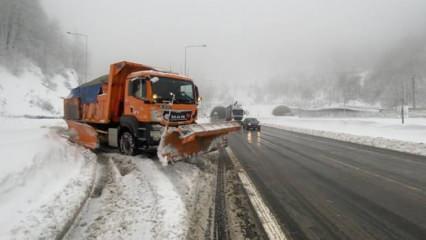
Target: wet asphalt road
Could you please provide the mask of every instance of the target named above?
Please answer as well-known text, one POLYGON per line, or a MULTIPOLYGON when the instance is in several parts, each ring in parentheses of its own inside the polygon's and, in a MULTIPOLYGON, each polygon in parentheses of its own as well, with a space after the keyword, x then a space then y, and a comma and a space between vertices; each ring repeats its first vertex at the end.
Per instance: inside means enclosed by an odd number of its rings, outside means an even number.
POLYGON ((426 239, 426 158, 402 153, 285 131, 273 128, 263 127, 261 132, 240 132, 229 136, 229 145, 248 173, 285 230, 288 236, 294 239, 394 239, 401 240, 426 239))

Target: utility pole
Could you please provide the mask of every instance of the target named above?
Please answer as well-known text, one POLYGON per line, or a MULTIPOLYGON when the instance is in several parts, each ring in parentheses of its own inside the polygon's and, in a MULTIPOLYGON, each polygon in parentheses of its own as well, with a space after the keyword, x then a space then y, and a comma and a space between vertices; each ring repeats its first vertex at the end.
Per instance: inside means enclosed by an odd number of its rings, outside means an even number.
POLYGON ((412 80, 412 105, 413 109, 416 109, 416 89, 415 91, 416 87, 416 75, 413 75, 412 80))

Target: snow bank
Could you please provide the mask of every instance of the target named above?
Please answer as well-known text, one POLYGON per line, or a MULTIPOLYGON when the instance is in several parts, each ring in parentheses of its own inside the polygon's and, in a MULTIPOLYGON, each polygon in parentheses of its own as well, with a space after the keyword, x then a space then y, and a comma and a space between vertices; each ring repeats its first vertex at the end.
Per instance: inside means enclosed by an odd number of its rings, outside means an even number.
POLYGON ((30 67, 25 71, 16 76, 0 65, 0 115, 11 116, 21 116, 25 115, 38 116, 60 116, 63 112, 63 103, 61 97, 65 97, 68 95, 71 88, 77 86, 77 79, 72 70, 65 70, 63 74, 58 74, 51 77, 45 77, 39 68, 34 66, 30 67))
POLYGON ((259 118, 262 123, 272 124, 289 127, 326 131, 338 133, 343 133, 361 136, 378 137, 389 139, 411 142, 418 143, 426 143, 426 118, 415 118, 407 119, 404 125, 401 124, 401 120, 396 118, 340 118, 310 118, 288 117, 273 117, 271 118, 259 118))
POLYGON ((328 119, 310 118, 306 119, 295 117, 276 117, 272 118, 261 118, 262 125, 274 127, 296 132, 329 138, 382 148, 426 156, 426 119, 422 118, 416 119, 408 119, 405 125, 401 124, 399 119, 383 119, 379 118, 361 119, 328 119))
POLYGON ((0 118, 0 152, 3 162, 0 171, 0 216, 0 239, 54 239, 73 216, 90 190, 95 164, 95 155, 81 147, 75 146, 57 135, 52 128, 63 125, 61 120, 42 120, 15 118, 0 118))

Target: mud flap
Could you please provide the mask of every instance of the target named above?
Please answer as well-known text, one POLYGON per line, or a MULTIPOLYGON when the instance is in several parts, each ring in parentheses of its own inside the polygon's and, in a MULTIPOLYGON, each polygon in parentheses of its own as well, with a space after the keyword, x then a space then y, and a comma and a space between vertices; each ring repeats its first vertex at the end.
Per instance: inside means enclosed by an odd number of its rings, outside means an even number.
POLYGON ((167 164, 169 162, 177 161, 215 150, 222 144, 224 143, 223 138, 225 134, 240 130, 240 124, 237 122, 227 122, 223 123, 219 123, 197 124, 185 125, 177 127, 170 127, 163 132, 159 147, 158 148, 158 157, 163 164, 167 164))
POLYGON ((66 120, 69 130, 68 136, 70 141, 71 141, 86 147, 90 149, 95 149, 99 147, 98 139, 98 135, 95 129, 91 126, 90 125, 71 120, 66 120))

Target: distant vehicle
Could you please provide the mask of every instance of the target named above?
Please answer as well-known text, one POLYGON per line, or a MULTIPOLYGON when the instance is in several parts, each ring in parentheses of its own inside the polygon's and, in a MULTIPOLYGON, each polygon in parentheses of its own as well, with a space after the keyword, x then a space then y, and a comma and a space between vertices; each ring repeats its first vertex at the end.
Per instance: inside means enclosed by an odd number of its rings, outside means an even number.
POLYGON ((218 106, 214 107, 210 114, 210 121, 213 122, 221 122, 225 121, 226 115, 226 108, 222 106, 218 106))
POLYGON ((242 123, 243 129, 246 130, 253 130, 260 131, 261 129, 260 122, 255 118, 245 118, 242 123))
POLYGON ((244 116, 244 111, 241 105, 237 102, 236 102, 233 104, 229 105, 226 109, 226 115, 225 120, 228 121, 242 121, 244 116))

